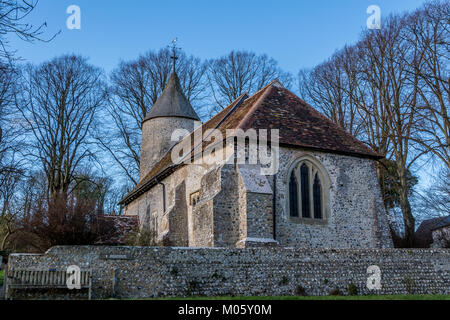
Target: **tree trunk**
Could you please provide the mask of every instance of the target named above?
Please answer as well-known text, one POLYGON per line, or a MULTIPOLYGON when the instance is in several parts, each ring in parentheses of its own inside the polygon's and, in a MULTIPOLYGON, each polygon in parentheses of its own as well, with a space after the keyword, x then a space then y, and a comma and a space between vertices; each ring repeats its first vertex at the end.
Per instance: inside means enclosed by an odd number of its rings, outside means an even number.
POLYGON ((406 172, 403 168, 399 168, 400 187, 399 194, 400 198, 400 202, 405 228, 405 239, 408 245, 412 247, 414 243, 415 219, 412 213, 410 203, 408 197, 408 190, 406 172))
POLYGON ((8 239, 11 235, 12 234, 9 230, 2 240, 0 247, 0 251, 4 251, 5 249, 6 243, 8 239))

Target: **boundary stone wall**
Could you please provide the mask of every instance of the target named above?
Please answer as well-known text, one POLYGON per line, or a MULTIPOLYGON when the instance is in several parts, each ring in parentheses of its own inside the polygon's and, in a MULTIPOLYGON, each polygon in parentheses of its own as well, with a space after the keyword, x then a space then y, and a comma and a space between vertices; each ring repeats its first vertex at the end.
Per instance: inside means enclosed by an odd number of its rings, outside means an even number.
MULTIPOLYGON (((11 254, 8 266, 9 270, 64 270, 71 265, 76 265, 83 269, 91 269, 93 273, 93 298, 131 298, 185 296, 197 295, 202 296, 269 296, 294 295, 303 289, 307 295, 327 295, 337 287, 343 294, 348 294, 349 287, 352 283, 361 294, 450 294, 450 249, 311 249, 289 248, 254 248, 240 249, 218 248, 196 248, 144 247, 63 246, 50 248, 44 255, 11 254), (367 279, 371 274, 366 269, 372 265, 377 265, 381 271, 381 290, 370 291, 367 287, 367 279)), ((37 298, 46 298, 45 294, 37 298)))

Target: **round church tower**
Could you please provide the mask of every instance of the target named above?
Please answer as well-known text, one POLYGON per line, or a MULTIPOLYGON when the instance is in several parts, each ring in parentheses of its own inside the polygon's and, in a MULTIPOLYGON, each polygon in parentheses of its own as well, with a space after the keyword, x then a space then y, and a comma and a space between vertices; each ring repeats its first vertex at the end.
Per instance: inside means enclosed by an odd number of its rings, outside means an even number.
POLYGON ((177 74, 173 72, 170 77, 164 90, 147 115, 142 126, 142 137, 140 161, 140 181, 152 170, 155 165, 170 149, 176 142, 171 141, 173 131, 177 129, 185 129, 192 133, 196 121, 200 121, 200 119, 183 93, 177 74))

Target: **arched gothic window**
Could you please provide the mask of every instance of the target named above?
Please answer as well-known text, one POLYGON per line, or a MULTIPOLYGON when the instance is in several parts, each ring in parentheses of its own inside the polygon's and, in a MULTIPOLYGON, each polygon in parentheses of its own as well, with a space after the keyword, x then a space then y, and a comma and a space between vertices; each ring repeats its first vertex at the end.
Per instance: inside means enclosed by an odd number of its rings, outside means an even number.
POLYGON ((291 171, 289 179, 289 213, 291 218, 298 218, 301 212, 301 218, 305 219, 324 220, 326 216, 326 207, 325 202, 327 198, 325 194, 324 186, 326 185, 325 177, 320 169, 311 161, 306 159, 298 162, 291 171))

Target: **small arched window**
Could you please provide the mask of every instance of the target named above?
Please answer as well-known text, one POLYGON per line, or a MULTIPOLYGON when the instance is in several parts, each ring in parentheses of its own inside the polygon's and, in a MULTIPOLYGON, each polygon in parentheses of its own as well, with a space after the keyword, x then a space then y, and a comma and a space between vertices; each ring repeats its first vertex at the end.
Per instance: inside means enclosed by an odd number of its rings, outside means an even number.
POLYGON ((327 181, 326 181, 322 170, 319 169, 312 161, 305 159, 306 160, 301 160, 295 164, 290 174, 289 181, 289 213, 291 218, 298 218, 301 212, 301 218, 305 219, 324 220, 326 216, 326 208, 325 201, 326 199, 324 187, 327 181))

